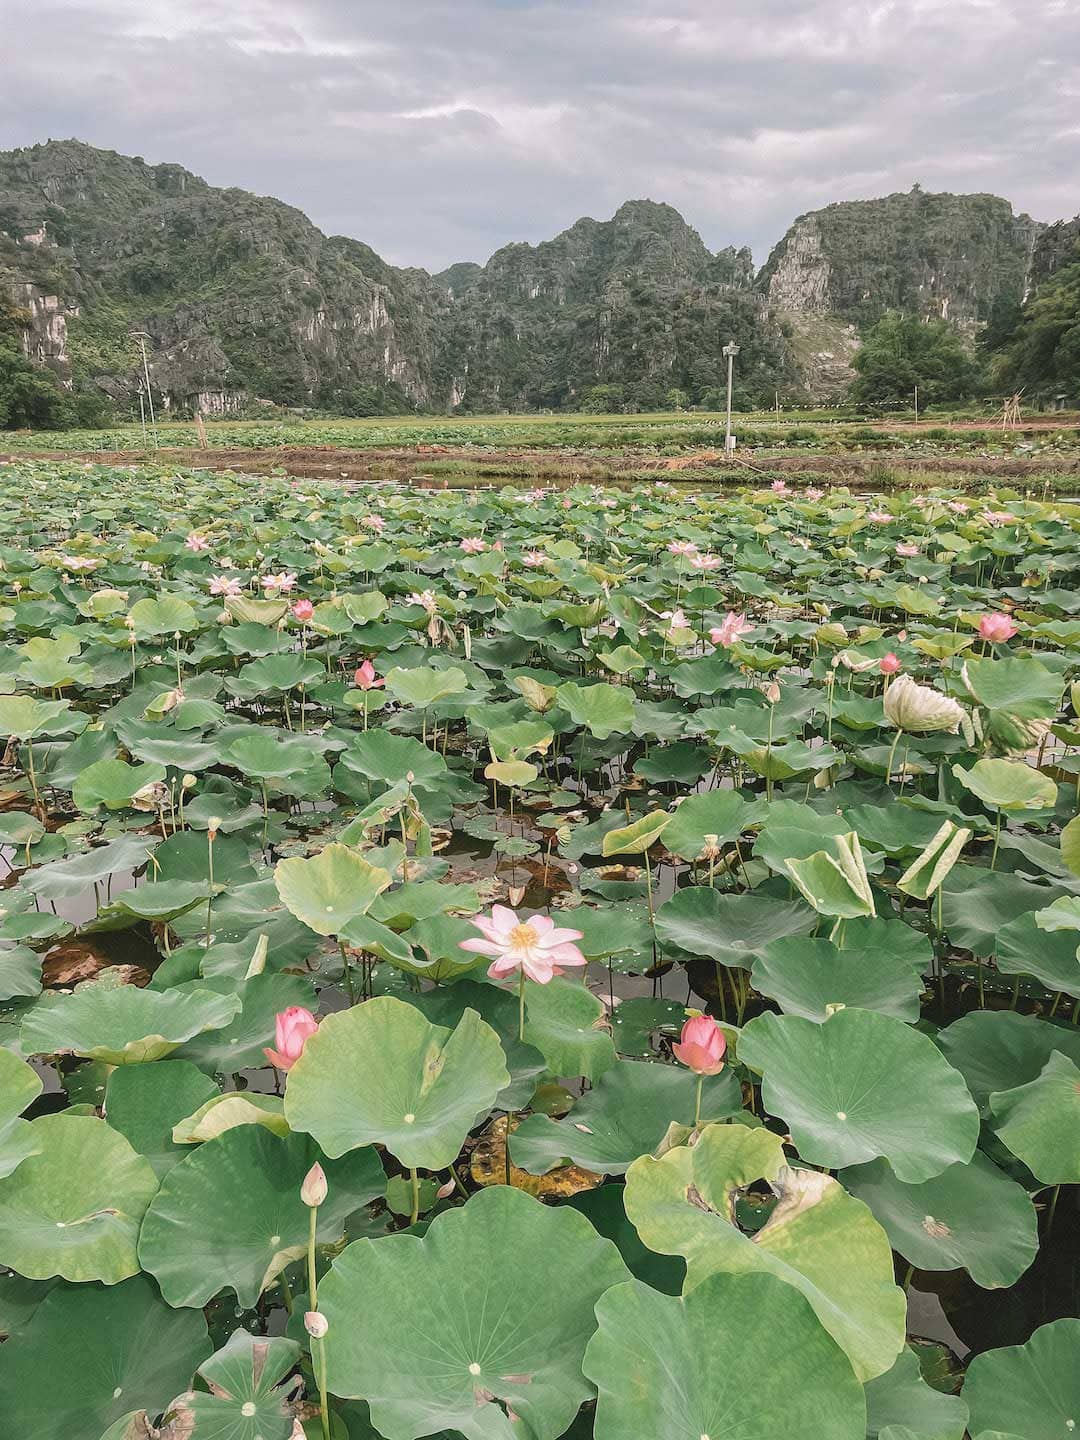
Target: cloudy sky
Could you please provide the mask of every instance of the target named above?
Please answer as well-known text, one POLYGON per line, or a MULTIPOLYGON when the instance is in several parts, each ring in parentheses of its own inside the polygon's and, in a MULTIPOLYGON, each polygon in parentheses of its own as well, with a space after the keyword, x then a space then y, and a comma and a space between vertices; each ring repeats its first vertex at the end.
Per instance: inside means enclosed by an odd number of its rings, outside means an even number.
POLYGON ((679 208, 711 247, 749 243, 759 264, 795 215, 837 199, 865 197, 911 188, 994 191, 1043 220, 1080 210, 1080 7, 1075 0, 0 0, 0 149, 68 135, 154 161, 178 161, 212 182, 275 195, 302 208, 326 231, 362 238, 391 261, 439 268, 457 259, 485 260, 501 243, 548 238, 583 214, 606 219, 627 197, 665 200, 679 208))

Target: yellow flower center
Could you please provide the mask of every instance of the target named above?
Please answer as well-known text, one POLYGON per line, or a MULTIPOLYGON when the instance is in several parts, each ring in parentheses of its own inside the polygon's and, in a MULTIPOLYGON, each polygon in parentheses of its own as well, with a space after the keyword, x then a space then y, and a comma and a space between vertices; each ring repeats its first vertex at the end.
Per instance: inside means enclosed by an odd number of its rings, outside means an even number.
POLYGON ((523 923, 515 926, 509 933, 509 945, 516 950, 524 950, 535 944, 537 938, 535 932, 529 923, 523 923))

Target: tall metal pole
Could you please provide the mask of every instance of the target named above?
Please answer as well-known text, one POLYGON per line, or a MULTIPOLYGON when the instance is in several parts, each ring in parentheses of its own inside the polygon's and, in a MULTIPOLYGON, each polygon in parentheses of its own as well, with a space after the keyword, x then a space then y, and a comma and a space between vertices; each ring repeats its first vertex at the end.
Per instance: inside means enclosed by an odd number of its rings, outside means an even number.
POLYGON ((740 347, 732 341, 723 348, 722 354, 727 358, 727 403, 726 426, 725 453, 730 453, 733 449, 732 422, 733 366, 735 356, 739 353, 740 347))
POLYGON ((159 444, 156 428, 156 419, 152 394, 145 341, 148 338, 146 332, 133 332, 134 338, 138 339, 142 356, 143 368, 147 399, 149 404, 151 425, 155 450, 159 444))

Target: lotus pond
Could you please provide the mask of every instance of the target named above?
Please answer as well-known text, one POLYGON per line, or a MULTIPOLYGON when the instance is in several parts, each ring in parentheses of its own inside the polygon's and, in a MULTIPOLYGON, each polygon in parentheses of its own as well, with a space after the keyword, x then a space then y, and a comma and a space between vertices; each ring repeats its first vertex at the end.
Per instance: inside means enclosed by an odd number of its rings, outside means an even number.
POLYGON ((1068 1440, 1080 1418, 1080 684, 1080 506, 941 490, 876 497, 785 487, 693 498, 665 487, 483 493, 29 461, 0 465, 0 737, 0 855, 0 1417, 17 1440, 587 1440, 979 1440, 1068 1440))

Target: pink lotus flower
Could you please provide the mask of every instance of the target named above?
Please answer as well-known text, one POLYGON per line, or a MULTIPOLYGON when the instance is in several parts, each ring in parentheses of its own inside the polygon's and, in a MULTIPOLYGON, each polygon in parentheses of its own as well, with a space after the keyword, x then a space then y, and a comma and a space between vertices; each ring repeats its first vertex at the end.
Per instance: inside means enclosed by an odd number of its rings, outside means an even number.
POLYGON ((313 603, 308 599, 299 599, 291 608, 293 616, 299 621, 303 623, 310 621, 313 616, 314 610, 313 603))
POLYGON ((512 909, 494 904, 490 918, 478 913, 470 921, 485 938, 461 942, 460 949, 494 958, 487 972, 490 978, 502 979, 518 971, 538 983, 545 984, 567 967, 582 967, 587 964, 586 957, 573 942, 582 938, 583 932, 556 927, 550 916, 538 915, 523 922, 512 909))
POLYGON ((714 627, 710 630, 710 640, 715 645, 728 647, 736 643, 741 636, 751 630, 753 626, 748 623, 744 614, 729 611, 720 626, 714 627))
POLYGON ((887 676, 894 674, 901 669, 901 662, 895 653, 889 652, 879 660, 879 669, 880 673, 887 676))
POLYGON ((691 567, 701 571, 711 571, 717 569, 721 564, 721 558, 711 553, 695 553, 689 557, 691 567))
POLYGON ((569 496, 564 496, 561 501, 561 507, 565 510, 569 510, 572 508, 573 502, 569 496))
POLYGON ((300 1196, 303 1203, 310 1208, 316 1208, 324 1203, 328 1194, 328 1182, 322 1166, 317 1161, 311 1167, 301 1185, 300 1196))
POLYGON ((899 557, 908 558, 913 558, 918 556, 920 552, 918 546, 908 543, 898 543, 895 547, 895 552, 899 557))
POLYGON ((546 498, 547 492, 544 488, 535 488, 527 492, 527 498, 534 503, 538 503, 542 501, 546 498))
POLYGON ((685 613, 680 607, 675 610, 662 612, 661 617, 669 622, 669 629, 686 628, 690 628, 690 623, 685 613))
POLYGON ((956 514, 963 514, 967 513, 970 507, 966 502, 956 499, 948 501, 948 507, 950 511, 956 514))
POLYGON ((779 495, 783 495, 788 493, 788 488, 785 482, 781 478, 773 481, 770 487, 771 491, 779 495))
POLYGON ((1004 525, 1017 523, 1017 517, 1009 512, 988 510, 982 513, 982 519, 996 529, 1004 525))
POLYGON ((318 1029, 318 1022, 312 1013, 304 1007, 292 1006, 276 1015, 276 1049, 264 1048, 264 1053, 271 1064, 287 1072, 299 1058, 308 1039, 318 1029))
POLYGON ((382 678, 376 678, 376 672, 371 660, 367 659, 355 670, 354 679, 356 687, 364 691, 381 687, 386 683, 382 678))
POLYGON ((212 577, 209 583, 209 591, 211 595, 218 596, 234 597, 242 594, 242 589, 239 579, 235 577, 230 577, 222 574, 212 577))
POLYGON ((677 557, 691 557, 697 554, 697 547, 694 542, 673 540, 667 546, 668 552, 677 557))
POLYGON ((981 637, 985 640, 997 643, 1008 641, 1018 632, 1018 628, 1013 622, 1009 615, 999 612, 991 612, 983 615, 979 621, 978 630, 981 637))
POLYGON ((362 525, 381 534, 385 527, 386 521, 384 517, 377 515, 368 515, 361 521, 362 525))
POLYGON ((463 552, 470 554, 475 554, 483 552, 487 548, 486 543, 481 537, 467 537, 461 540, 459 548, 463 552))
POLYGON ((808 487, 805 493, 808 500, 815 502, 823 498, 825 492, 821 489, 816 487, 808 487))
POLYGON ((433 591, 427 589, 422 591, 409 593, 406 597, 407 604, 421 606, 430 614, 434 614, 437 609, 437 601, 433 591))
POLYGON ((535 550, 525 552, 522 556, 522 563, 529 568, 538 568, 545 565, 547 558, 543 553, 535 550))
POLYGON ((719 1073, 723 1067, 726 1048, 726 1037, 717 1022, 706 1014, 689 1018, 683 1026, 679 1042, 673 1045, 673 1052, 678 1060, 699 1076, 710 1076, 719 1073))
POLYGON ((867 519, 876 524, 886 524, 891 522, 892 517, 889 513, 881 511, 872 511, 868 513, 867 519))
POLYGON ((298 577, 295 573, 287 572, 279 572, 275 574, 268 574, 262 577, 259 582, 267 597, 277 594, 289 594, 294 587, 298 577))
POLYGON ((192 532, 187 535, 184 543, 186 548, 193 553, 198 553, 206 551, 210 548, 209 543, 205 536, 197 532, 192 532))

